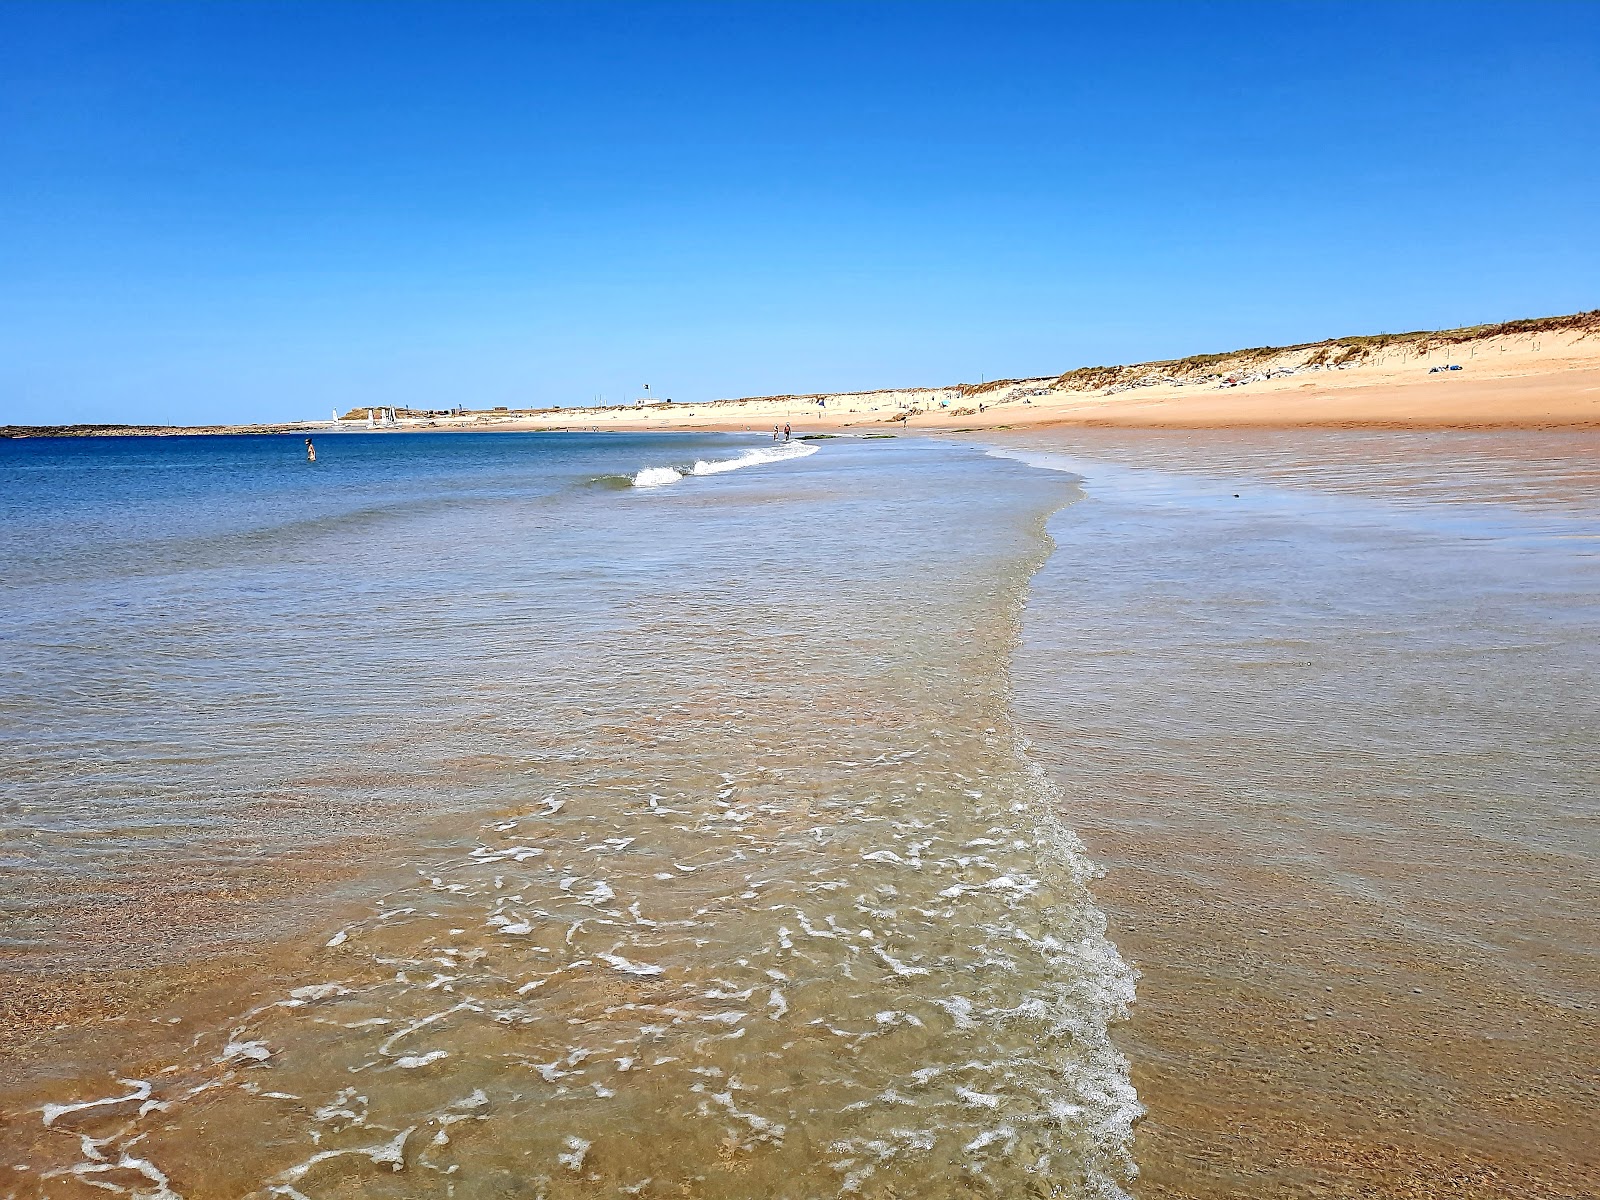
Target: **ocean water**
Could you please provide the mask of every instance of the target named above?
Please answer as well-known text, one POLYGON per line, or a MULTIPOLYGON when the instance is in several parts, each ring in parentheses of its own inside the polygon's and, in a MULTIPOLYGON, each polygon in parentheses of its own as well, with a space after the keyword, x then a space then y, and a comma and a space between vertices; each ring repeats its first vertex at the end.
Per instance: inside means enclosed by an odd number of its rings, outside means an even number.
POLYGON ((1139 1108, 1110 1030, 1132 1000, 1132 982, 1087 888, 1093 870, 1060 815, 1061 793, 1024 752, 1012 719, 1010 666, 1029 580, 1049 551, 1045 519, 1080 496, 1070 478, 957 445, 902 438, 791 443, 733 436, 528 434, 327 436, 309 466, 295 437, 0 442, 0 759, 4 759, 3 944, 14 1080, 0 1096, 6 1195, 183 1196, 1117 1196, 1131 1178, 1130 1133, 1139 1108), (76 1037, 101 980, 181 978, 193 963, 231 954, 247 966, 236 1007, 220 1013, 174 987, 157 1007, 99 1014, 96 1037, 76 1037))

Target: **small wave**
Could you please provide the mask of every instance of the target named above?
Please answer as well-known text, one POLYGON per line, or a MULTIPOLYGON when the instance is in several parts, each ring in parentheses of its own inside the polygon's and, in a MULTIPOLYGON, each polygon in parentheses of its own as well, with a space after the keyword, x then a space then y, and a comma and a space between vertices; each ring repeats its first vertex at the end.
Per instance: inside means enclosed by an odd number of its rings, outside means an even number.
POLYGON ((678 481, 684 475, 674 467, 650 467, 641 470, 635 474, 632 481, 634 487, 655 487, 678 481))
POLYGON ((602 489, 624 489, 631 488, 634 484, 634 478, 632 474, 617 473, 593 476, 584 481, 586 486, 602 489))
POLYGON ((721 460, 700 460, 695 463, 690 473, 697 476, 716 474, 762 464, 807 456, 817 452, 818 447, 806 443, 790 442, 767 447, 754 448, 745 451, 736 458, 721 460))
POLYGON ((683 469, 672 467, 651 467, 643 469, 633 476, 633 487, 654 487, 676 482, 687 475, 704 476, 719 474, 748 467, 803 457, 816 453, 818 446, 799 442, 790 442, 767 447, 752 448, 731 459, 698 460, 690 467, 683 469))

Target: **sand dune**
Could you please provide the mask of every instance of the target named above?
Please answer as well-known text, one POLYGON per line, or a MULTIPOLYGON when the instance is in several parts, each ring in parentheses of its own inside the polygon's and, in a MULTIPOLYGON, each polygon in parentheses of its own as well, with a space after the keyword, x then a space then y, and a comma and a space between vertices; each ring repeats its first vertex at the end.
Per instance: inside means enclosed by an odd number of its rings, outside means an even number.
MULTIPOLYGON (((789 423, 796 433, 980 429, 1061 425, 1161 428, 1242 427, 1523 428, 1600 426, 1600 309, 1584 313, 1454 330, 1342 338, 1290 347, 1270 347, 1119 366, 1079 368, 1057 376, 858 392, 762 396, 689 403, 514 410, 496 409, 441 416, 402 409, 388 429, 531 430, 535 429, 764 431, 789 423)), ((175 428, 140 426, 0 427, 0 436, 52 436, 180 433, 366 431, 367 408, 355 408, 340 421, 175 428)))
POLYGON ((761 430, 787 422, 799 432, 974 428, 1064 424, 1154 427, 1362 426, 1367 427, 1526 427, 1600 425, 1600 311, 1472 329, 1338 339, 1293 347, 1260 349, 1125 366, 1080 368, 1060 376, 863 392, 753 397, 689 404, 547 410, 515 414, 477 413, 436 423, 474 428, 589 428, 761 430))

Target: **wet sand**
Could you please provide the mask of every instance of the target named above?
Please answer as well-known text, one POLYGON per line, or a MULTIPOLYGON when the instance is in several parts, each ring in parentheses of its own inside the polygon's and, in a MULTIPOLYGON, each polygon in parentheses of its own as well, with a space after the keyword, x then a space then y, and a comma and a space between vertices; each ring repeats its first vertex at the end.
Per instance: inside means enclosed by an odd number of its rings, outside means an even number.
POLYGON ((1234 840, 1183 830, 1181 855, 1168 838, 1140 836, 1141 813, 1107 805, 1079 823, 1081 835, 1109 870, 1097 892, 1122 952, 1142 971, 1135 1016, 1118 1040, 1134 1062, 1133 1081, 1149 1113, 1135 1135, 1143 1197, 1305 1196, 1588 1197, 1600 1187, 1592 1146, 1595 1016, 1540 996, 1491 956, 1452 948, 1444 958, 1437 940, 1412 934, 1383 905, 1351 899, 1335 885, 1289 870, 1243 864, 1234 840))
POLYGON ((1579 1197, 1600 1194, 1593 1116, 1599 1067, 1600 947, 1591 918, 1600 890, 1596 837, 1592 622, 1595 594, 1594 439, 1571 435, 1134 434, 1066 431, 1011 439, 1009 446, 1068 451, 1086 478, 1087 498, 1053 520, 1058 551, 1035 582, 1018 677, 1023 723, 1070 798, 1066 817, 1107 871, 1095 889, 1121 953, 1142 973, 1132 1021, 1117 1034, 1147 1114, 1136 1135, 1140 1197, 1308 1196, 1579 1197))

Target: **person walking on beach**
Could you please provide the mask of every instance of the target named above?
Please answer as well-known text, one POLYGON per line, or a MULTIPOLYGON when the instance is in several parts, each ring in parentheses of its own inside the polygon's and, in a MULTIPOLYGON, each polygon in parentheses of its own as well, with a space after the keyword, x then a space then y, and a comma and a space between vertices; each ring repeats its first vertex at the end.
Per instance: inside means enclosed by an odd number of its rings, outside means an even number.
POLYGON ((789 442, 791 435, 791 426, 786 422, 783 428, 783 438, 784 442, 789 442))
POLYGON ((316 451, 312 439, 308 437, 305 439, 306 457, 308 462, 312 463, 316 463, 316 451))

